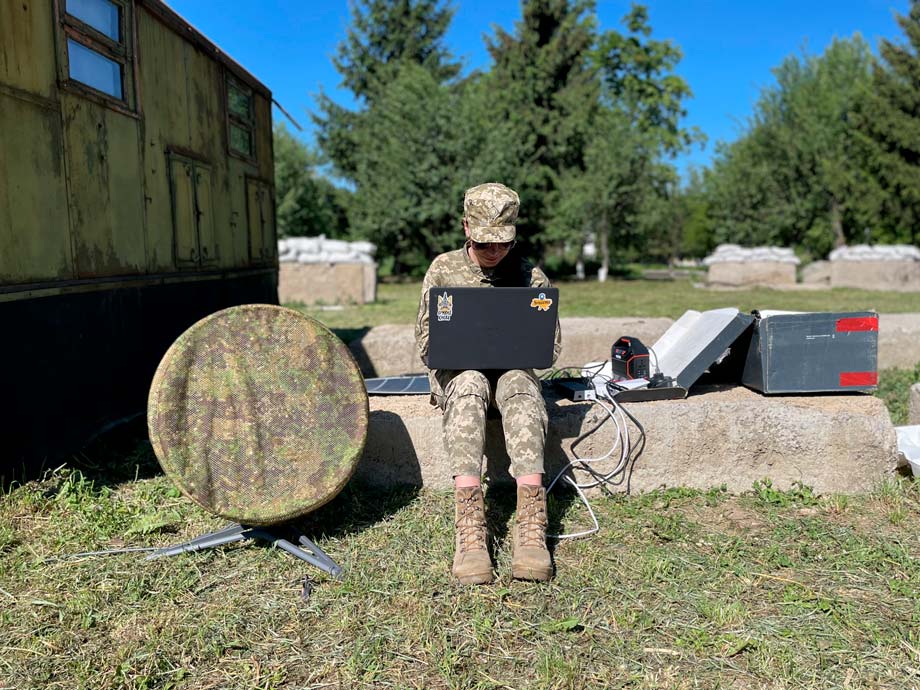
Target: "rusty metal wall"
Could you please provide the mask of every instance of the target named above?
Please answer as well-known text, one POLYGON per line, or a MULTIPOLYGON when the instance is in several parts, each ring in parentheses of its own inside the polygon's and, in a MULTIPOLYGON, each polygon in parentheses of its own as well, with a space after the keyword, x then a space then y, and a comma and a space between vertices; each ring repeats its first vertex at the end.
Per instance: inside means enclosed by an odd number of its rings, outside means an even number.
MULTIPOLYGON (((0 155, 0 287, 38 282, 103 279, 109 277, 269 266, 275 263, 275 242, 270 100, 257 89, 252 89, 254 159, 230 154, 227 129, 227 66, 202 43, 183 39, 151 0, 129 3, 129 40, 136 59, 136 87, 126 105, 113 107, 75 87, 57 86, 64 38, 52 0, 0 1, 0 131, 4 134, 0 155), (249 210, 247 185, 259 180, 258 209, 249 210)), ((129 63, 125 78, 134 80, 135 63, 129 63)))
POLYGON ((37 104, 0 92, 0 192, 0 284, 72 278, 73 270, 64 179, 63 147, 59 113, 37 104), (8 132, 16 132, 16 136, 8 136, 8 132))
POLYGON ((25 91, 46 98, 52 98, 56 93, 55 46, 52 3, 48 0, 20 0, 16 2, 7 0, 0 3, 0 84, 25 91))
POLYGON ((60 98, 64 125, 64 140, 72 239, 77 278, 86 278, 143 273, 146 269, 143 190, 139 173, 141 169, 137 120, 72 94, 62 93, 60 98))
POLYGON ((55 57, 51 2, 0 2, 0 186, 0 285, 71 278, 73 273, 65 183, 63 141, 60 115, 56 101, 55 57))

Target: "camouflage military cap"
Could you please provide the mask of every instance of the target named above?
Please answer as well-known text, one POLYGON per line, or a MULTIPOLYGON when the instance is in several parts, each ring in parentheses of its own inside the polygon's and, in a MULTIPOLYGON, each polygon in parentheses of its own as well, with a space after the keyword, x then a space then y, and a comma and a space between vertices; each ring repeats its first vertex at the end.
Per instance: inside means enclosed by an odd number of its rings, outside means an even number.
POLYGON ((471 239, 477 242, 509 242, 515 239, 516 232, 514 223, 516 222, 520 206, 520 199, 515 191, 499 183, 486 183, 467 190, 464 196, 464 217, 468 223, 471 239))
POLYGON ((151 443, 164 471, 184 494, 214 514, 246 525, 269 525, 300 517, 332 499, 345 486, 362 454, 368 427, 368 400, 363 378, 348 348, 322 324, 294 310, 271 305, 246 305, 225 309, 197 322, 178 338, 164 356, 154 377, 148 400, 148 426, 151 443))

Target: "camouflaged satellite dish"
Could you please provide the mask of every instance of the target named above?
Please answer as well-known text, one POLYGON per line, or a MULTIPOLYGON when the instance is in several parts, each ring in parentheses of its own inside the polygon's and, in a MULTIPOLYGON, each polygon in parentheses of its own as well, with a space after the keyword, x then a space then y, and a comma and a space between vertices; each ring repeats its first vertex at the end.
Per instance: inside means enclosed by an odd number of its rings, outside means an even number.
POLYGON ((363 451, 368 427, 368 399, 362 376, 347 347, 319 322, 293 310, 270 305, 246 305, 226 309, 201 320, 181 335, 165 354, 155 374, 148 399, 148 424, 151 441, 162 468, 183 493, 211 512, 242 524, 264 526, 297 518, 329 502, 346 485, 363 451))

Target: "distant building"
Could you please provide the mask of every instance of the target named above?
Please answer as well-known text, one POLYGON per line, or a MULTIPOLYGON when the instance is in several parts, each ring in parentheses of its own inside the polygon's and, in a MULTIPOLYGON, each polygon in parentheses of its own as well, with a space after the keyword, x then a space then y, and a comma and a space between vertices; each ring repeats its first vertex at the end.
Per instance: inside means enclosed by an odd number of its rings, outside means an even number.
POLYGON ((159 359, 178 334, 198 319, 221 308, 245 302, 278 302, 270 91, 159 0, 20 0, 0 3, 0 333, 0 367, 4 396, 0 427, 0 484, 35 471, 83 443, 92 432, 145 409, 147 390, 159 359))

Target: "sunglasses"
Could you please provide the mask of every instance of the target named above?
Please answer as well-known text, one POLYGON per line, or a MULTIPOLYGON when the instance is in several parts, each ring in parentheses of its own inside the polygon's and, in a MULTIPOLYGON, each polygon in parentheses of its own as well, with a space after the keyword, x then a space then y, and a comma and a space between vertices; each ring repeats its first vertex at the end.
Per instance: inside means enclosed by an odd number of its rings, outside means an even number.
POLYGON ((481 242, 471 241, 473 248, 477 250, 488 250, 494 246, 500 249, 509 250, 515 245, 515 241, 505 242, 481 242))

